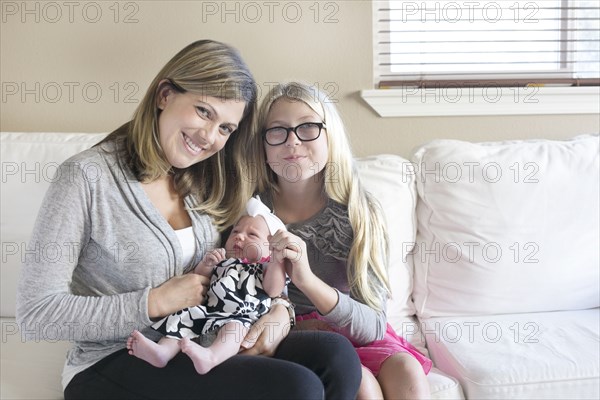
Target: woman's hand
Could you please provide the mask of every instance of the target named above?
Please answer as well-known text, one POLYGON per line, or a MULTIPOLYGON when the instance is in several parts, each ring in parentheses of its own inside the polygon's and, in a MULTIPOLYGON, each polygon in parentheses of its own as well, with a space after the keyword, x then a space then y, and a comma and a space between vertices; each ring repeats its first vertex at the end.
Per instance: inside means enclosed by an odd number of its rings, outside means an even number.
POLYGON ((289 314, 285 306, 280 304, 272 307, 270 311, 259 319, 251 328, 241 344, 240 354, 247 355, 256 355, 273 356, 280 342, 288 335, 290 328, 289 314))
POLYGON ((182 309, 202 304, 206 296, 207 289, 210 281, 206 276, 195 274, 183 274, 185 275, 176 276, 168 280, 158 287, 151 289, 148 298, 148 314, 151 319, 164 317, 182 309))
POLYGON ((326 331, 336 331, 333 327, 324 321, 316 319, 309 319, 305 320, 301 320, 296 322, 295 330, 308 330, 315 331, 313 330, 326 331))

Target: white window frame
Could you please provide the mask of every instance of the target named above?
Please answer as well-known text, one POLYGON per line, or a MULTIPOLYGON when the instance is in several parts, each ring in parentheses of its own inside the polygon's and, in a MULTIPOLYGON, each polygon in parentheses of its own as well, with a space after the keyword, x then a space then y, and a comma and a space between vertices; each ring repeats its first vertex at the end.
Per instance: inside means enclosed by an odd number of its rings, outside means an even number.
MULTIPOLYGON (((532 87, 505 87, 491 86, 468 88, 463 87, 423 88, 409 86, 386 89, 368 89, 360 92, 362 98, 382 117, 464 116, 527 115, 586 114, 600 114, 600 86, 561 86, 541 85, 532 87)), ((377 25, 373 23, 373 81, 377 82, 376 49, 375 42, 377 25)), ((373 16, 377 15, 378 1, 373 0, 373 16)))

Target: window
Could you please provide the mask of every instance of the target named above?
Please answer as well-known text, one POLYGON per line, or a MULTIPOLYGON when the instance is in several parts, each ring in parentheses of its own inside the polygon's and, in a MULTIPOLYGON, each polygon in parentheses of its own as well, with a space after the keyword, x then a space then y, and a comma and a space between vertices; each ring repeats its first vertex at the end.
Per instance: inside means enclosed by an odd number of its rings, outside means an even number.
POLYGON ((517 86, 537 84, 598 85, 600 76, 600 16, 598 0, 474 1, 468 0, 451 1, 447 0, 418 1, 378 1, 375 6, 376 42, 375 66, 376 84, 385 87, 412 84, 420 87, 454 85, 492 84, 504 86, 517 86))
POLYGON ((496 0, 424 0, 406 1, 373 1, 374 31, 374 90, 362 90, 361 96, 381 116, 492 115, 545 114, 600 114, 600 2, 596 0, 496 0))

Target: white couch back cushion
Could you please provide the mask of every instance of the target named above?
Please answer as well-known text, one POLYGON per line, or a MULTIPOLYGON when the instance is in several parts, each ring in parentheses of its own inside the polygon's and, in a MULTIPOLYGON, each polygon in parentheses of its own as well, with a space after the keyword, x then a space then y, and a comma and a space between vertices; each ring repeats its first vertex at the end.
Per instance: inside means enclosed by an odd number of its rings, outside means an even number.
POLYGON ((438 316, 475 315, 581 309, 599 307, 599 136, 585 135, 566 141, 515 141, 476 144, 449 140, 434 141, 417 149, 412 162, 416 170, 418 195, 417 214, 418 225, 417 240, 414 253, 415 273, 414 301, 418 315, 425 318, 438 316))
POLYGON ((2 257, 0 274, 1 296, 0 311, 2 317, 13 317, 15 313, 15 302, 17 282, 23 260, 27 257, 47 257, 50 262, 56 249, 65 248, 61 243, 51 249, 29 249, 28 244, 41 202, 50 183, 55 177, 58 165, 71 156, 92 146, 104 138, 107 134, 66 133, 14 133, 2 132, 0 136, 1 150, 1 183, 2 187, 0 202, 1 216, 0 221, 2 257))
POLYGON ((388 301, 387 308, 388 320, 397 332, 401 332, 404 317, 414 315, 415 311, 411 296, 413 287, 413 268, 408 255, 414 246, 416 231, 415 211, 416 205, 416 197, 415 176, 412 172, 411 162, 397 155, 379 155, 358 159, 358 166, 359 174, 362 182, 366 188, 380 203, 383 210, 387 225, 390 245, 390 256, 388 268, 390 282, 392 290, 392 298, 388 301))

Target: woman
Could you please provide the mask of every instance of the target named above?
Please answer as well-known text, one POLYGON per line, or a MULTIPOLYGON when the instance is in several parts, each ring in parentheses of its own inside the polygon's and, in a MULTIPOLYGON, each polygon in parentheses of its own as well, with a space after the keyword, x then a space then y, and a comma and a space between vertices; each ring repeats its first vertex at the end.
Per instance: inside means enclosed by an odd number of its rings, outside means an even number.
POLYGON ((390 291, 387 276, 387 235, 381 210, 377 202, 361 185, 342 121, 332 102, 319 90, 304 84, 292 82, 274 87, 261 104, 258 123, 263 136, 254 140, 262 148, 257 159, 260 196, 289 229, 275 234, 270 241, 275 260, 288 262, 286 269, 292 282, 289 286, 289 297, 295 303, 299 329, 314 330, 334 330, 343 334, 353 342, 363 365, 363 380, 359 394, 361 399, 390 398, 429 398, 429 389, 426 377, 432 363, 402 338, 398 337, 386 321, 385 306, 390 291))
POLYGON ((246 65, 235 50, 221 43, 206 40, 192 43, 173 57, 156 76, 130 122, 117 129, 98 145, 71 158, 62 165, 41 206, 30 244, 35 249, 64 248, 56 257, 30 257, 24 265, 18 292, 17 317, 23 329, 39 329, 41 333, 50 326, 59 331, 62 339, 76 341, 68 354, 63 373, 65 399, 108 398, 321 398, 324 391, 332 396, 350 398, 357 391, 360 369, 349 344, 333 336, 285 335, 289 313, 283 305, 276 305, 255 324, 244 343, 248 353, 270 355, 275 358, 240 356, 232 357, 206 375, 198 375, 188 357, 180 353, 165 368, 159 369, 127 353, 125 343, 132 331, 137 330, 157 341, 161 336, 149 328, 153 322, 181 309, 203 303, 209 278, 188 272, 219 242, 219 230, 234 223, 252 192, 252 183, 245 179, 246 149, 253 139, 252 128, 256 107, 256 84, 246 65), (231 386, 232 376, 238 383, 231 386), (258 339, 260 345, 250 346, 258 339))

